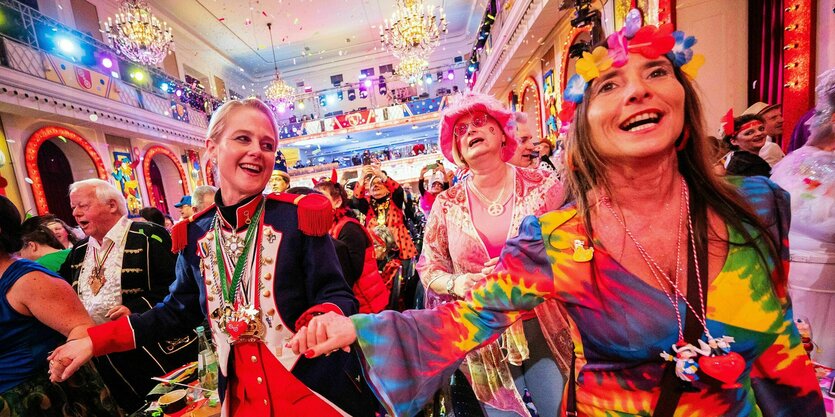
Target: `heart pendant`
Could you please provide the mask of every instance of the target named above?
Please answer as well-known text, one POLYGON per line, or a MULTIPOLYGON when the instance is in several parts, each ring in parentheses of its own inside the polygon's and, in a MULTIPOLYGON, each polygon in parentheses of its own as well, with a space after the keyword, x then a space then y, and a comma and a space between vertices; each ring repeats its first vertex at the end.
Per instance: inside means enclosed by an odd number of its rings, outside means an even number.
POLYGON ((698 360, 700 369, 706 374, 718 380, 723 383, 722 388, 727 389, 738 388, 742 386, 736 381, 745 369, 745 361, 742 356, 735 352, 731 352, 725 355, 715 356, 703 356, 698 360))
POLYGON ((234 320, 236 321, 231 321, 226 324, 226 330, 229 335, 233 340, 233 341, 237 341, 242 334, 248 329, 248 325, 245 321, 241 320, 234 320))

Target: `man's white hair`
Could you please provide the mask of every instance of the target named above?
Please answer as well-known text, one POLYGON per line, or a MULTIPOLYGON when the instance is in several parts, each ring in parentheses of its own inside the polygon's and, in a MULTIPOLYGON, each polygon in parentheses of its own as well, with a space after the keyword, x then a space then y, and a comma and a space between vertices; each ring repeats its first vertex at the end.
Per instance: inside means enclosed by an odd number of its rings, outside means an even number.
POLYGON ((94 188, 96 199, 102 203, 106 203, 112 200, 116 202, 120 213, 122 216, 126 216, 128 212, 127 204, 125 198, 121 192, 108 182, 100 179, 95 178, 93 179, 89 179, 77 181, 73 183, 69 186, 69 194, 71 194, 75 191, 82 188, 94 188))

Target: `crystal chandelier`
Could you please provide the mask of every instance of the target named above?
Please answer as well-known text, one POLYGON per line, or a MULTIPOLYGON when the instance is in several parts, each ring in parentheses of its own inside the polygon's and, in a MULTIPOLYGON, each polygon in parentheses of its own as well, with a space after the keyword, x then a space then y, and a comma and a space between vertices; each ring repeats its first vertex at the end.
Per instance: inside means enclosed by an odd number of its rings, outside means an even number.
POLYGON ((272 23, 267 23, 267 26, 270 33, 270 38, 273 55, 275 75, 275 79, 265 88, 265 95, 268 101, 274 105, 283 108, 288 104, 293 102, 296 94, 295 89, 283 80, 278 70, 272 33, 271 29, 272 23))
POLYGON ((429 66, 428 61, 420 55, 414 53, 403 57, 399 63, 395 67, 395 72, 402 80, 412 84, 423 78, 429 66))
POLYGON ((447 32, 447 24, 443 8, 439 8, 437 17, 434 12, 435 7, 430 5, 424 5, 424 0, 396 0, 397 7, 390 20, 385 20, 380 29, 380 36, 384 48, 390 51, 399 58, 418 52, 424 56, 428 56, 439 43, 441 34, 447 32))
POLYGON ((129 59, 150 66, 158 66, 173 49, 173 39, 171 27, 152 14, 150 8, 144 0, 124 0, 119 7, 119 11, 115 16, 115 23, 110 16, 104 26, 104 32, 111 47, 129 59))

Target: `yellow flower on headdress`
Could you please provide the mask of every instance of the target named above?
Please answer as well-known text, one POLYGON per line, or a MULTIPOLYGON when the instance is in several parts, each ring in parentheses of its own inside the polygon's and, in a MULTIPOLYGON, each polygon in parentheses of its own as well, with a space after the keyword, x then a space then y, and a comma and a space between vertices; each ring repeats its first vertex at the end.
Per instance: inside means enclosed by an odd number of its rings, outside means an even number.
POLYGON ((682 71, 693 79, 695 79, 697 75, 699 70, 705 62, 705 57, 701 54, 695 54, 689 62, 681 66, 680 68, 682 71))
POLYGON ((584 52, 582 58, 579 59, 576 64, 576 72, 581 75, 586 82, 588 82, 599 76, 601 72, 609 69, 612 65, 612 60, 609 56, 608 49, 599 45, 592 53, 584 52))

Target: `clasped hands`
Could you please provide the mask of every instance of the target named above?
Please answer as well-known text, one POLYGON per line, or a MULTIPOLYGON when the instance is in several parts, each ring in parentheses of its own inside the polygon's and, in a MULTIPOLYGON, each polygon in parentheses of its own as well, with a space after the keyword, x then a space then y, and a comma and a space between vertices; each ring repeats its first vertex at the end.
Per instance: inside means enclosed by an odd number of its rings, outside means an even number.
POLYGON ((357 340, 356 329, 351 319, 342 315, 331 312, 327 312, 310 320, 306 326, 301 327, 285 346, 292 349, 295 354, 302 354, 307 358, 313 358, 323 355, 327 355, 340 349, 346 352, 350 352, 350 345, 357 340))

